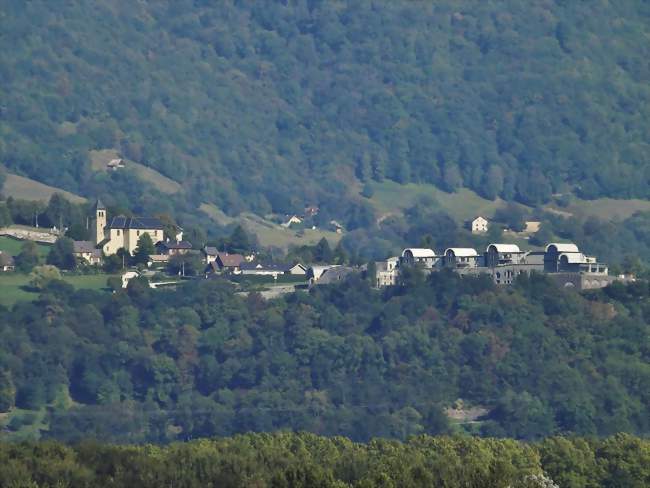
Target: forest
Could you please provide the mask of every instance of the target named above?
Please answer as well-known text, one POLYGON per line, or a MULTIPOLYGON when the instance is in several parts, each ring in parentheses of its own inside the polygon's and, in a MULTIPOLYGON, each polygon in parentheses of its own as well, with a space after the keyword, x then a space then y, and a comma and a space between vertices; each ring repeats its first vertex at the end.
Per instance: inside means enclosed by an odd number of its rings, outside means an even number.
POLYGON ((132 280, 126 290, 111 294, 74 288, 55 279, 44 285, 38 299, 0 310, 0 412, 6 412, 4 434, 10 438, 50 438, 70 442, 91 438, 109 442, 165 442, 210 436, 225 436, 252 431, 303 430, 322 435, 343 435, 360 442, 376 437, 405 439, 412 435, 457 433, 534 440, 557 434, 608 436, 620 432, 646 436, 650 430, 650 342, 650 286, 644 281, 581 294, 557 288, 542 275, 522 278, 511 288, 496 288, 489 279, 461 277, 453 273, 437 273, 426 278, 416 270, 403 274, 401 286, 377 291, 361 275, 337 286, 323 286, 267 302, 255 293, 235 295, 233 285, 222 279, 196 280, 179 291, 149 289, 145 279, 132 280), (470 422, 448 417, 448 409, 480 411, 470 422))
POLYGON ((250 434, 228 438, 177 443, 167 446, 116 446, 90 442, 69 446, 54 442, 10 444, 0 442, 0 486, 19 486, 39 488, 72 487, 158 488, 162 486, 204 487, 315 488, 425 487, 528 488, 646 488, 650 483, 650 443, 646 440, 623 434, 599 440, 570 437, 555 437, 531 444, 509 440, 481 439, 465 437, 443 437, 415 436, 403 443, 387 440, 374 440, 366 444, 359 444, 342 437, 326 438, 304 433, 280 433, 276 434, 250 434))
POLYGON ((241 211, 291 213, 311 203, 346 221, 368 210, 356 185, 387 178, 402 183, 427 182, 451 192, 465 186, 485 196, 538 205, 558 193, 573 193, 583 197, 650 198, 648 57, 649 4, 643 0, 578 2, 559 0, 533 3, 479 1, 402 2, 295 0, 224 1, 182 0, 151 2, 76 0, 51 6, 46 0, 7 0, 2 3, 0 72, 0 163, 14 172, 87 196, 101 196, 107 203, 143 211, 181 212, 209 201, 233 216, 241 211), (166 197, 129 169, 107 173, 91 168, 89 150, 113 149, 129 160, 155 169, 183 185, 184 192, 166 197))

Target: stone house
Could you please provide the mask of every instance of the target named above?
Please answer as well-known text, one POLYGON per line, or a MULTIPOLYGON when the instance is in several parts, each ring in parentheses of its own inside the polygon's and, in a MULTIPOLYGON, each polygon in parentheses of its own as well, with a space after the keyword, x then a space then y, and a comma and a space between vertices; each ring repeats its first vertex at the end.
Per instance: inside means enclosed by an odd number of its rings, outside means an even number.
POLYGON ((417 265, 425 269, 431 269, 438 265, 441 259, 432 249, 420 248, 407 248, 402 253, 400 261, 405 265, 417 265))
POLYGON ((488 220, 482 216, 478 216, 469 222, 469 227, 472 234, 483 234, 488 232, 489 224, 488 220))
POLYGON ((444 253, 445 265, 446 267, 457 268, 475 268, 481 265, 481 260, 476 250, 472 248, 447 248, 444 253))
POLYGON ((391 257, 384 261, 375 262, 376 269, 375 286, 379 288, 387 286, 394 286, 397 284, 399 273, 399 265, 400 257, 391 257))
POLYGON ((82 260, 86 262, 91 265, 97 265, 101 264, 102 260, 102 251, 96 248, 95 243, 91 241, 73 241, 73 254, 78 260, 82 260))
POLYGON ((13 257, 5 252, 0 251, 0 272, 8 272, 15 271, 15 262, 13 257))

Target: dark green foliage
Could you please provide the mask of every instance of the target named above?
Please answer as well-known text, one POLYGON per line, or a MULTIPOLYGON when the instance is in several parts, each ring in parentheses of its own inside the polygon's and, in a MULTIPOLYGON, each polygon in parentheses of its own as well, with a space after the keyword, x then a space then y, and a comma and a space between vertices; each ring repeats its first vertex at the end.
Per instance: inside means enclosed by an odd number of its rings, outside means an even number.
POLYGON ((0 370, 0 413, 7 412, 15 406, 16 389, 13 383, 11 375, 9 371, 0 370))
MULTIPOLYGON (((450 488, 481 487, 543 488, 558 485, 564 488, 594 488, 603 486, 641 488, 650 484, 650 446, 648 441, 627 435, 620 435, 602 440, 556 437, 537 445, 505 440, 417 436, 404 443, 385 440, 374 440, 367 444, 356 444, 343 437, 331 439, 304 433, 283 433, 279 434, 249 434, 232 438, 193 441, 161 447, 128 445, 120 446, 90 442, 67 446, 55 442, 0 444, 0 486, 69 486, 131 488, 157 488, 163 486, 180 486, 191 488, 210 486, 229 487, 330 488, 390 486, 409 488, 441 486, 450 488)), ((119 421, 118 416, 107 410, 107 424, 119 421)))
POLYGON ((301 430, 366 440, 374 436, 401 438, 420 433, 443 434, 452 428, 441 410, 458 400, 488 409, 480 424, 468 424, 466 428, 483 434, 535 439, 556 433, 599 434, 649 432, 650 376, 647 338, 650 316, 650 289, 646 282, 615 286, 583 296, 557 288, 542 276, 521 279, 514 288, 496 288, 488 278, 462 278, 453 273, 437 273, 428 278, 416 270, 404 275, 402 288, 375 291, 361 276, 339 286, 321 287, 268 302, 255 293, 245 298, 234 293, 234 287, 221 279, 197 280, 177 290, 151 290, 145 278, 131 280, 127 289, 111 295, 71 289, 58 282, 45 285, 38 302, 20 303, 0 316, 0 370, 9 371, 16 389, 16 403, 22 408, 41 409, 62 391, 69 391, 76 407, 51 406, 45 421, 51 428, 42 435, 75 441, 87 435, 136 442, 170 440, 250 431, 301 430), (114 425, 105 425, 109 410, 114 425), (132 431, 131 421, 142 427, 132 431))
POLYGON ((156 253, 155 247, 150 235, 147 233, 143 233, 138 239, 137 247, 134 251, 132 262, 137 265, 138 264, 146 264, 149 260, 149 256, 156 253))
POLYGON ((259 214, 299 212, 305 203, 315 202, 350 226, 359 215, 345 210, 360 206, 353 181, 390 178, 400 182, 428 182, 451 191, 465 185, 490 198, 499 196, 536 205, 567 187, 588 198, 604 195, 622 198, 650 196, 647 143, 648 123, 648 9, 644 0, 592 4, 588 2, 478 2, 473 0, 428 2, 270 2, 266 0, 222 3, 170 1, 137 3, 128 0, 71 2, 52 10, 46 0, 28 2, 10 1, 4 8, 0 80, 4 92, 0 128, 5 143, 0 144, 0 161, 11 170, 90 196, 102 194, 116 201, 149 208, 212 202, 232 214, 248 208, 259 214), (113 148, 129 159, 153 167, 186 187, 182 195, 170 198, 155 192, 148 181, 133 185, 134 173, 130 168, 101 175, 91 171, 87 150, 113 148))
POLYGON ((16 268, 23 273, 28 273, 41 262, 36 243, 32 241, 25 241, 21 247, 21 252, 16 256, 15 261, 16 268))
POLYGON ((169 259, 167 266, 167 272, 172 275, 193 276, 201 275, 206 267, 200 255, 193 253, 190 254, 184 254, 173 256, 169 259))
POLYGON ((49 252, 46 260, 47 264, 54 265, 60 269, 71 270, 75 268, 77 264, 73 251, 73 241, 66 237, 59 237, 54 244, 49 252))

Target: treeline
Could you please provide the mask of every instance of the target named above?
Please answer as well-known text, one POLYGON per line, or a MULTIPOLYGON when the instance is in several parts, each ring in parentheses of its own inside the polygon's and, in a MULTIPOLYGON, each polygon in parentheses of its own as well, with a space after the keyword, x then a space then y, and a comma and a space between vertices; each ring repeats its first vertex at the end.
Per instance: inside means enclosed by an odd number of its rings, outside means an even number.
POLYGON ((400 182, 425 182, 452 191, 464 185, 491 199, 497 196, 533 204, 547 201, 553 193, 573 191, 584 197, 648 197, 648 107, 648 9, 643 0, 618 3, 546 2, 532 6, 513 0, 495 3, 477 1, 336 3, 312 0, 209 3, 193 0, 144 3, 77 0, 50 10, 46 1, 5 1, 0 71, 3 101, 0 111, 0 134, 12 144, 0 144, 0 161, 10 169, 85 195, 102 194, 132 208, 155 204, 164 210, 211 201, 231 214, 249 208, 260 214, 300 211, 306 203, 319 203, 324 210, 351 222, 368 211, 351 182, 390 179, 400 182), (150 166, 184 185, 186 192, 169 199, 143 180, 136 184, 131 170, 97 173, 90 168, 88 150, 114 148, 130 160, 150 166))
POLYGON ((582 295, 557 288, 542 275, 524 279, 508 289, 496 288, 488 278, 463 278, 453 273, 437 273, 426 279, 416 271, 403 274, 403 286, 379 292, 359 276, 340 286, 326 286, 267 302, 254 292, 246 297, 236 295, 232 286, 221 279, 195 281, 184 286, 182 291, 152 290, 141 280, 132 280, 127 290, 112 294, 80 290, 53 279, 44 286, 38 301, 19 303, 0 312, 0 411, 7 412, 5 431, 14 438, 35 435, 71 441, 88 437, 119 442, 158 442, 252 431, 302 430, 363 440, 378 436, 403 439, 419 433, 438 434, 461 430, 481 435, 536 439, 555 434, 608 435, 618 432, 642 434, 650 432, 650 351, 647 340, 650 320, 650 289, 647 282, 616 286, 582 295), (480 412, 470 423, 450 421, 443 410, 451 406, 480 412))
POLYGON ((650 442, 626 434, 600 440, 554 437, 535 445, 507 440, 418 436, 404 443, 376 439, 366 444, 356 444, 345 438, 324 438, 309 434, 251 434, 224 439, 204 440, 166 446, 115 446, 91 443, 68 446, 54 442, 11 444, 0 444, 0 486, 61 487, 140 487, 181 486, 189 488, 209 486, 230 487, 253 486, 263 488, 365 487, 384 486, 408 488, 439 486, 457 488, 470 486, 485 488, 584 488, 609 487, 646 488, 650 483, 650 442))

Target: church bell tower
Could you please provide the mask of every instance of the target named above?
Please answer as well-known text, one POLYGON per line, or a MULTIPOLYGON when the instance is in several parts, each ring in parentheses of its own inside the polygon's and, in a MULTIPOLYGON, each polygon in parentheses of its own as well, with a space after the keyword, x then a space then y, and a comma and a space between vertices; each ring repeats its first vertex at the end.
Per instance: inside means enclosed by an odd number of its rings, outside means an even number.
POLYGON ((106 208, 101 201, 102 200, 97 199, 94 210, 95 210, 95 243, 96 245, 103 241, 105 237, 104 230, 107 224, 107 219, 106 208))

